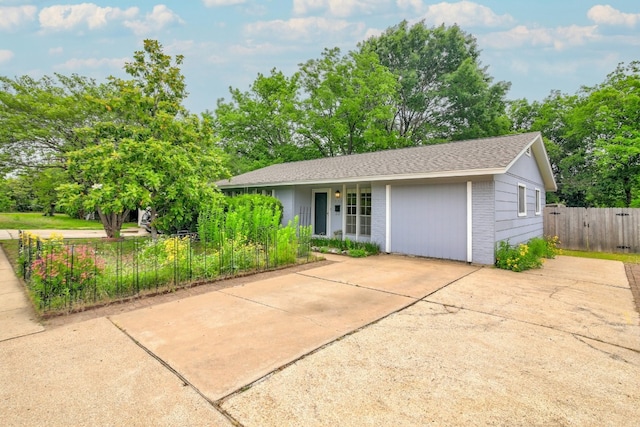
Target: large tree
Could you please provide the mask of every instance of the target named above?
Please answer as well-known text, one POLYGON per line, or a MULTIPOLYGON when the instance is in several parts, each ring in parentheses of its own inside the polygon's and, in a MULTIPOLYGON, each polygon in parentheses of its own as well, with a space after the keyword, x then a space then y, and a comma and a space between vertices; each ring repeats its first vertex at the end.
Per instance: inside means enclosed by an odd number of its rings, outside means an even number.
POLYGON ((0 169, 15 171, 33 170, 51 167, 56 168, 65 167, 66 154, 71 151, 83 148, 85 142, 76 135, 76 129, 88 126, 103 119, 109 112, 104 106, 91 100, 104 97, 111 88, 106 84, 97 85, 94 80, 76 75, 68 76, 55 74, 53 78, 46 76, 40 79, 24 76, 13 79, 6 77, 0 77, 0 169))
POLYGON ((504 82, 492 83, 492 79, 479 61, 479 51, 475 38, 461 30, 458 26, 427 27, 423 21, 410 26, 406 20, 388 29, 378 37, 373 37, 360 44, 360 52, 376 52, 382 64, 398 77, 399 87, 394 117, 388 124, 389 129, 397 130, 400 135, 409 139, 413 145, 429 144, 435 141, 478 137, 506 133, 508 124, 504 117, 505 97, 511 84, 504 82))
POLYGON ((315 147, 321 156, 326 157, 378 150, 392 147, 398 142, 395 133, 386 132, 385 125, 393 118, 393 108, 397 87, 397 80, 391 72, 379 63, 378 57, 370 52, 352 52, 342 56, 338 48, 324 50, 319 60, 310 60, 301 65, 301 83, 305 94, 302 102, 303 120, 299 130, 306 144, 315 147))
POLYGON ((592 87, 583 87, 574 95, 567 95, 554 91, 544 101, 530 103, 525 100, 514 101, 510 106, 509 115, 512 121, 513 130, 520 131, 536 130, 543 133, 558 185, 557 200, 571 206, 640 206, 640 102, 640 62, 633 62, 625 66, 621 64, 602 83, 592 87))
POLYGON ((130 209, 150 207, 153 219, 151 232, 155 235, 158 225, 167 230, 174 230, 193 220, 201 203, 215 194, 211 181, 225 175, 220 156, 215 147, 211 124, 206 116, 201 118, 188 113, 181 103, 187 95, 179 66, 182 62, 182 56, 171 57, 162 52, 162 46, 156 40, 144 40, 144 50, 135 52, 133 61, 125 65, 125 70, 134 78, 130 80, 110 79, 116 89, 112 98, 94 100, 113 113, 111 120, 100 122, 79 132, 86 142, 86 147, 69 154, 69 170, 76 182, 60 187, 66 203, 97 210, 109 237, 117 237, 130 209))
POLYGON ((598 174, 592 190, 594 204, 605 206, 621 206, 628 207, 634 204, 640 205, 640 62, 632 62, 627 65, 620 64, 613 72, 609 74, 604 82, 592 88, 582 88, 577 106, 571 113, 573 137, 582 141, 588 147, 598 174))
POLYGON ((298 143, 297 131, 301 116, 299 108, 299 73, 287 78, 281 71, 273 69, 268 76, 259 74, 249 90, 245 92, 230 87, 231 101, 218 100, 215 112, 215 130, 222 146, 231 159, 232 172, 241 173, 275 163, 301 160, 318 156, 315 152, 298 143))
POLYGON ((558 186, 557 193, 548 193, 547 198, 548 203, 561 202, 571 206, 588 206, 594 182, 595 170, 591 156, 592 148, 588 141, 579 137, 573 132, 572 115, 578 99, 576 95, 567 95, 557 91, 553 91, 542 101, 529 102, 524 99, 512 101, 509 106, 508 113, 512 123, 512 131, 521 132, 538 131, 542 133, 551 164, 558 186))
MULTIPOLYGON (((35 192, 35 198, 29 206, 44 209, 46 214, 53 215, 57 202, 56 186, 66 181, 67 156, 72 151, 85 147, 86 142, 77 133, 78 128, 90 126, 106 118, 110 113, 104 105, 93 101, 105 97, 114 88, 108 84, 97 84, 91 79, 76 75, 68 76, 55 73, 54 77, 46 76, 40 79, 24 76, 13 79, 0 76, 0 173, 12 173, 25 177, 35 192)), ((16 203, 21 209, 24 203, 16 203)))

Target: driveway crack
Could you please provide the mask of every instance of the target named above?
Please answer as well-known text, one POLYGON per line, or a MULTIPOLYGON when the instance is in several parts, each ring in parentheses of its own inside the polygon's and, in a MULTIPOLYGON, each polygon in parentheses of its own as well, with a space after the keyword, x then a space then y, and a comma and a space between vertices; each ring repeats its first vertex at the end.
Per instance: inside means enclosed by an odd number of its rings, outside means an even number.
POLYGON ((135 344, 150 356, 157 361, 166 369, 180 380, 185 387, 187 386, 191 388, 217 411, 225 417, 234 427, 244 427, 243 425, 217 403, 209 398, 184 376, 167 362, 144 345, 127 332, 126 329, 122 328, 109 317, 106 317, 109 321, 135 344))

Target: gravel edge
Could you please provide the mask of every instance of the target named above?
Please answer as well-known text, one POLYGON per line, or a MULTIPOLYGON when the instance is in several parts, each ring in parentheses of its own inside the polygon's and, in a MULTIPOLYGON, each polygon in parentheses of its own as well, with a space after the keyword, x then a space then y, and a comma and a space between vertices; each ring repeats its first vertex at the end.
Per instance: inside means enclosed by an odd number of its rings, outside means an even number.
POLYGON ((633 296, 635 303, 637 312, 640 314, 640 264, 635 264, 625 263, 625 269, 626 273, 633 296))

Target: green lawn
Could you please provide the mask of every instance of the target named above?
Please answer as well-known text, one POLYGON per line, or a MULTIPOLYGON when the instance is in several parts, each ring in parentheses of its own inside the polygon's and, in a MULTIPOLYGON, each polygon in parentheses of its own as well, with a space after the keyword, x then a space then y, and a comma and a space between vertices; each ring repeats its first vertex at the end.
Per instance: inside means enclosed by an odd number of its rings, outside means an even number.
MULTIPOLYGON (((101 229, 103 228, 101 221, 91 221, 71 218, 67 215, 63 214, 57 214, 53 217, 45 216, 41 213, 28 213, 20 212, 18 213, 0 213, 0 229, 14 229, 31 230, 44 229, 69 230, 76 229, 80 230, 101 229)), ((137 223, 126 223, 122 228, 137 227, 137 223)))
POLYGON ((595 252, 579 251, 562 249, 561 255, 573 256, 578 257, 620 261, 626 263, 640 263, 640 254, 634 253, 615 253, 595 252))

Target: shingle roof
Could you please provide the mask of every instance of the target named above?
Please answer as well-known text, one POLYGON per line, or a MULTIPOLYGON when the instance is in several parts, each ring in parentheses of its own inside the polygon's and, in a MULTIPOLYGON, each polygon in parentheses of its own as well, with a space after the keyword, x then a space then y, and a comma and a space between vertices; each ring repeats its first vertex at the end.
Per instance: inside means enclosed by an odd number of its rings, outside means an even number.
MULTIPOLYGON (((536 157, 543 173, 551 171, 539 132, 453 142, 449 143, 342 156, 287 163, 277 164, 236 176, 216 183, 221 188, 234 188, 254 186, 265 186, 346 182, 359 180, 372 181, 419 178, 465 176, 504 173, 527 149, 537 142, 536 157), (544 157, 542 166, 538 157, 544 157)), ((550 179, 555 189, 552 173, 550 179)))

